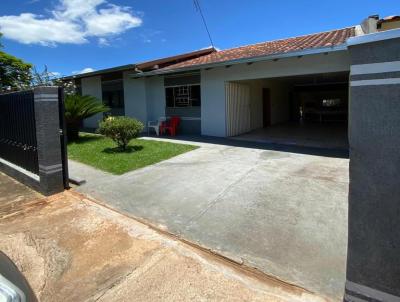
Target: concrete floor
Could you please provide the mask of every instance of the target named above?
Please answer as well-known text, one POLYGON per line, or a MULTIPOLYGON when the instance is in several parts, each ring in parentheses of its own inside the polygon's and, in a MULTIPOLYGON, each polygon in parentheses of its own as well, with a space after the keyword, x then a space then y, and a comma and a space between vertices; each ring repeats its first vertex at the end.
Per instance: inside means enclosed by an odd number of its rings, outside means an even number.
POLYGON ((97 204, 76 193, 66 192, 49 197, 42 196, 0 173, 1 202, 6 202, 7 206, 2 208, 0 220, 0 249, 12 259, 25 276, 40 301, 105 301, 109 302, 148 301, 221 301, 320 302, 327 301, 301 289, 287 285, 249 273, 214 256, 153 230, 145 225, 97 204))
POLYGON ((90 195, 127 214, 144 219, 161 228, 247 265, 255 267, 268 274, 339 301, 342 297, 345 279, 347 236, 348 159, 285 152, 202 143, 198 143, 201 148, 151 166, 119 176, 114 176, 71 161, 70 173, 77 176, 86 175, 87 183, 76 190, 90 195))
POLYGON ((233 139, 258 142, 279 143, 284 144, 323 148, 348 149, 347 129, 346 125, 334 123, 309 123, 304 124, 292 123, 283 124, 257 129, 247 133, 233 137, 233 139))

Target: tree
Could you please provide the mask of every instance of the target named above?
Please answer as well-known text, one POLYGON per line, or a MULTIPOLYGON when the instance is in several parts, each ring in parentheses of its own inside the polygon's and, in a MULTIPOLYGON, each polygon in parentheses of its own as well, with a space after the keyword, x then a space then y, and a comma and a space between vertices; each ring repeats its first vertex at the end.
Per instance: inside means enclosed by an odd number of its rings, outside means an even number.
POLYGON ((54 84, 54 77, 49 71, 48 73, 48 69, 46 65, 44 65, 44 70, 41 72, 38 71, 35 66, 33 68, 32 66, 31 79, 31 84, 33 87, 42 86, 53 86, 54 84))
POLYGON ((40 73, 34 66, 32 69, 32 77, 31 84, 33 87, 42 86, 58 86, 63 88, 64 89, 64 93, 65 95, 69 95, 76 94, 77 90, 77 88, 74 80, 66 80, 62 78, 57 78, 55 74, 51 72, 49 72, 47 67, 48 66, 44 65, 44 70, 40 73))
POLYGON ((74 80, 65 80, 61 78, 59 78, 53 80, 53 85, 63 87, 65 96, 66 95, 72 95, 77 93, 77 87, 74 80))
MULTIPOLYGON (((0 92, 25 89, 29 87, 31 80, 31 71, 32 65, 29 63, 27 63, 20 59, 3 51, 0 50, 0 92)), ((2 46, 0 43, 0 49, 2 46)), ((0 37, 1 39, 1 32, 0 37)))
POLYGON ((83 96, 75 94, 65 95, 65 117, 67 129, 67 134, 68 140, 76 140, 79 135, 79 129, 81 125, 83 120, 92 116, 96 114, 106 112, 110 109, 99 100, 93 96, 85 95, 83 96))

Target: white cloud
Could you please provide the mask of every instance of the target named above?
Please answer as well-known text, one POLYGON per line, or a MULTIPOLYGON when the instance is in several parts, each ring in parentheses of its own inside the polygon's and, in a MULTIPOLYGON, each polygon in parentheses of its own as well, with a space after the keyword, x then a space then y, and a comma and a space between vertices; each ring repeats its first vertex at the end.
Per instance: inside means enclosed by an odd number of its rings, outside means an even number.
POLYGON ((0 30, 4 35, 4 37, 26 44, 39 44, 48 46, 52 46, 63 43, 80 44, 87 42, 90 37, 104 38, 98 41, 100 45, 105 45, 107 40, 104 37, 120 34, 129 29, 142 25, 142 19, 134 15, 130 7, 123 7, 107 3, 105 0, 60 0, 59 4, 52 10, 50 17, 28 13, 23 13, 17 16, 0 16, 0 30))
POLYGON ((106 38, 100 37, 98 40, 99 47, 100 46, 109 46, 110 44, 108 40, 106 38))
POLYGON ((74 20, 87 16, 91 14, 96 13, 96 8, 100 5, 107 2, 104 0, 59 0, 59 4, 53 12, 53 15, 58 18, 63 18, 67 19, 74 20))
POLYGON ((62 20, 50 19, 39 19, 36 15, 25 13, 18 16, 8 16, 0 17, 0 30, 6 38, 12 39, 25 44, 32 44, 36 43, 49 46, 50 45, 54 45, 58 43, 72 43, 77 44, 86 42, 85 36, 80 32, 80 28, 77 24, 62 20))
POLYGON ((96 70, 90 67, 87 67, 79 71, 73 71, 72 74, 82 74, 92 72, 96 70))
POLYGON ((113 5, 109 8, 105 9, 100 9, 98 13, 92 14, 86 17, 85 20, 87 28, 87 34, 95 36, 106 36, 110 34, 118 34, 123 32, 131 28, 140 26, 142 24, 142 20, 137 17, 131 15, 127 8, 123 8, 113 5))

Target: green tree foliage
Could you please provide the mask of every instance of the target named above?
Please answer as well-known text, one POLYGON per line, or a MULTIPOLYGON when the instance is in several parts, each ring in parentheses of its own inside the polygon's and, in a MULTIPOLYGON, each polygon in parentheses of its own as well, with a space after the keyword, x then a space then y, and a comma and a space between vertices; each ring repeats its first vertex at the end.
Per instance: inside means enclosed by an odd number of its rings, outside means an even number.
POLYGON ((123 116, 119 116, 115 117, 111 116, 106 119, 100 123, 99 127, 98 132, 112 139, 122 151, 125 151, 130 141, 138 136, 144 127, 142 123, 135 119, 123 116))
MULTIPOLYGON (((32 65, 1 50, 0 51, 0 92, 8 91, 25 89, 29 87, 31 80, 31 71, 32 65)), ((0 49, 2 46, 0 43, 0 49)), ((1 39, 1 33, 0 36, 1 39)))
POLYGON ((79 133, 79 129, 81 125, 83 120, 92 116, 96 114, 105 112, 110 111, 108 107, 102 104, 102 102, 96 98, 92 96, 86 95, 83 96, 75 94, 65 95, 65 117, 67 128, 67 132, 68 140, 74 140, 78 138, 79 133))
POLYGON ((75 84, 74 80, 65 80, 61 78, 59 78, 53 80, 53 85, 63 87, 64 89, 64 94, 67 95, 72 95, 77 93, 77 88, 75 84))

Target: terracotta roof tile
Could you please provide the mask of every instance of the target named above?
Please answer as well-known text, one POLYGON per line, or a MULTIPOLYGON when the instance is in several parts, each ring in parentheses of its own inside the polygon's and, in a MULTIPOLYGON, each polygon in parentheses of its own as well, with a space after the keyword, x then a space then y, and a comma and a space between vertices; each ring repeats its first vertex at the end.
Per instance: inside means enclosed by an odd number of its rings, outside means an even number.
POLYGON ((178 63, 164 68, 164 70, 181 68, 208 64, 219 63, 239 59, 249 58, 276 54, 285 53, 307 49, 336 46, 344 43, 349 38, 355 36, 355 26, 347 28, 313 34, 285 39, 271 41, 233 48, 216 52, 197 58, 178 63))

